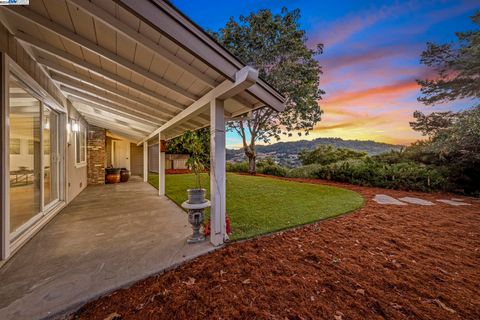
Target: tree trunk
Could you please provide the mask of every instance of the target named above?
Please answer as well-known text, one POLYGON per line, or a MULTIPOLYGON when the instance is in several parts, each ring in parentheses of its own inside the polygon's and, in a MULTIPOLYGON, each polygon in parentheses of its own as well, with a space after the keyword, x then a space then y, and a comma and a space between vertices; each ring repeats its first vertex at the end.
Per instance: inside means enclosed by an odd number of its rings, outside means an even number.
POLYGON ((254 175, 255 173, 256 175, 256 154, 254 153, 250 153, 246 156, 248 156, 249 166, 249 173, 254 175))

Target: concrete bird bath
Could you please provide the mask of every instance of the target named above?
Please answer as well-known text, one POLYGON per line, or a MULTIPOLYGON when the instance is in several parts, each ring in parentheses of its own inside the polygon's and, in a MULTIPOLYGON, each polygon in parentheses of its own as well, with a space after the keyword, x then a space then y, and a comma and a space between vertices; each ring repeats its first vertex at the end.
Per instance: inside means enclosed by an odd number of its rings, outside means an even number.
POLYGON ((202 203, 192 204, 187 201, 183 202, 181 206, 188 211, 188 222, 192 225, 193 233, 191 237, 187 241, 189 244, 202 242, 205 241, 205 236, 200 233, 200 228, 204 220, 204 210, 210 206, 210 201, 208 200, 202 203))

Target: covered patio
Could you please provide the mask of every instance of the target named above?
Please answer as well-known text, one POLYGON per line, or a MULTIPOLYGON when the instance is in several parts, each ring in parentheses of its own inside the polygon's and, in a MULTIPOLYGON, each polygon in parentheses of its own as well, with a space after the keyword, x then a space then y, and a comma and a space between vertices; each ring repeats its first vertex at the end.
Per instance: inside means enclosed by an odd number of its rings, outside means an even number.
POLYGON ((125 286, 146 277, 213 250, 213 246, 207 242, 191 245, 186 244, 187 236, 191 234, 191 228, 187 220, 187 215, 174 203, 164 197, 159 197, 156 189, 136 177, 127 183, 101 186, 90 186, 84 191, 13 257, 0 271, 0 319, 38 319, 75 309, 87 301, 120 287, 125 286))
MULTIPOLYGON (((59 147, 51 156, 41 158, 40 153, 51 152, 44 138, 47 133, 32 127, 36 136, 29 137, 41 140, 33 151, 35 160, 27 166, 34 179, 29 188, 29 200, 35 204, 23 215, 13 212, 18 201, 7 177, 18 170, 13 160, 2 159, 2 169, 5 174, 1 187, 6 200, 2 208, 1 249, 1 260, 5 262, 57 213, 68 204, 88 185, 104 184, 106 137, 120 139, 140 150, 136 165, 145 182, 148 175, 148 146, 154 144, 164 145, 165 141, 179 136, 187 130, 210 127, 211 133, 211 214, 211 243, 216 246, 223 244, 225 236, 225 125, 228 121, 245 117, 253 110, 265 107, 280 111, 284 109, 284 98, 261 78, 256 70, 245 65, 168 2, 159 0, 139 0, 93 1, 83 0, 39 1, 33 0, 26 6, 7 6, 0 8, 2 62, 5 112, 2 116, 2 138, 8 140, 12 130, 7 124, 14 110, 20 117, 38 117, 33 111, 40 105, 39 118, 43 118, 50 110, 56 115, 55 132, 48 133, 59 147), (58 186, 52 199, 47 199, 49 185, 47 180, 51 175, 58 186), (11 218, 15 216, 24 217, 19 223, 20 227, 11 227, 11 218), (21 97, 12 79, 18 79, 21 87, 27 90, 21 97), (30 104, 27 109, 23 104, 26 96, 30 104)), ((163 148, 159 148, 158 164, 160 180, 159 197, 165 195, 165 156, 163 148)), ((4 143, 2 155, 12 155, 9 145, 4 143)), ((35 118, 29 124, 38 126, 35 118)))
POLYGON ((27 319, 45 317, 76 306, 99 295, 170 267, 222 245, 226 239, 225 140, 226 122, 247 116, 251 111, 265 107, 280 111, 284 110, 284 98, 261 78, 256 70, 241 62, 168 2, 159 0, 31 0, 29 5, 0 6, 1 96, 2 110, 0 117, 2 145, 0 155, 0 191, 2 195, 0 229, 0 319, 27 319), (210 158, 211 230, 210 242, 188 246, 185 241, 191 230, 185 213, 165 196, 165 142, 188 131, 209 127, 211 134, 210 158), (135 167, 139 176, 126 183, 105 186, 105 169, 121 148, 129 149, 122 161, 135 167), (148 148, 158 143, 159 191, 148 185, 148 148), (28 172, 30 179, 18 187, 18 173, 28 172))

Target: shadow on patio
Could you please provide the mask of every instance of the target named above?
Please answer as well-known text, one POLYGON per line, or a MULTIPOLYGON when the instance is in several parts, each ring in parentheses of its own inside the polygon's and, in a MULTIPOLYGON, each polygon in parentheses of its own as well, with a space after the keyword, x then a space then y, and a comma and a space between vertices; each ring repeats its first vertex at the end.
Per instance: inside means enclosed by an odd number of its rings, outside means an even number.
POLYGON ((98 296, 176 265, 184 261, 213 250, 209 242, 192 245, 186 245, 186 237, 192 233, 186 214, 172 202, 164 197, 159 197, 156 189, 134 177, 130 182, 112 185, 90 186, 71 203, 0 269, 0 319, 27 319, 49 317, 73 309, 98 296))

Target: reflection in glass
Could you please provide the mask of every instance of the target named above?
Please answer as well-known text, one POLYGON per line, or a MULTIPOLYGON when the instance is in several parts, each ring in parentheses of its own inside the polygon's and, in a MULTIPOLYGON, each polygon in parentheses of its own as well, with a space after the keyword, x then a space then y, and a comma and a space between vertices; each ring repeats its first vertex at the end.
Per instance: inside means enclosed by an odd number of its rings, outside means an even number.
POLYGON ((44 107, 43 122, 43 142, 44 164, 44 205, 46 206, 53 201, 58 199, 58 126, 58 114, 46 107, 44 107))
POLYGON ((41 179, 40 161, 41 157, 40 148, 40 102, 28 92, 25 85, 11 74, 9 80, 10 131, 10 230, 12 233, 34 216, 41 211, 40 184, 41 179))

